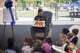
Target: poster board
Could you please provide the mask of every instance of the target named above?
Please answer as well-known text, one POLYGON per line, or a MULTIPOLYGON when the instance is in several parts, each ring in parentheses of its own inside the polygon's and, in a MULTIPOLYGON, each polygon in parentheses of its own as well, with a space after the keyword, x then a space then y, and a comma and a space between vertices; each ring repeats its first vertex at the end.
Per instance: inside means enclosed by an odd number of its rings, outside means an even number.
MULTIPOLYGON (((3 8, 5 7, 4 4, 6 0, 0 0, 0 23, 4 22, 3 21, 3 8)), ((17 1, 13 0, 12 0, 13 2, 13 8, 15 8, 15 2, 17 1)))
MULTIPOLYGON (((11 15, 9 11, 9 9, 4 8, 3 11, 3 23, 11 23, 12 21, 11 15)), ((13 7, 12 9, 13 15, 14 17, 15 18, 15 12, 13 7)), ((14 20, 15 20, 15 19, 14 19, 14 20)))

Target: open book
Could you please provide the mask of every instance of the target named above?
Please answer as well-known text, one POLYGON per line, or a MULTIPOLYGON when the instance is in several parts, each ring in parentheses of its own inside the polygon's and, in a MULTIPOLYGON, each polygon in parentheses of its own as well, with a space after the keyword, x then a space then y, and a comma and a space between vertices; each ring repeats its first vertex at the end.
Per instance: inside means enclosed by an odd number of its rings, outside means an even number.
POLYGON ((34 21, 33 24, 34 27, 45 27, 45 21, 34 21))

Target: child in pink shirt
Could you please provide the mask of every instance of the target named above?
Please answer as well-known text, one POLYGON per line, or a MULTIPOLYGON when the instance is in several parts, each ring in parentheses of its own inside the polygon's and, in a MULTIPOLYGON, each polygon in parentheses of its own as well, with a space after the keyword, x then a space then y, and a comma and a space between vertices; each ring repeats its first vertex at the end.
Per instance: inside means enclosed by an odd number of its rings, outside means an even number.
POLYGON ((51 46, 50 44, 52 43, 50 38, 46 38, 44 43, 43 43, 41 48, 43 48, 44 49, 46 53, 52 53, 51 46))

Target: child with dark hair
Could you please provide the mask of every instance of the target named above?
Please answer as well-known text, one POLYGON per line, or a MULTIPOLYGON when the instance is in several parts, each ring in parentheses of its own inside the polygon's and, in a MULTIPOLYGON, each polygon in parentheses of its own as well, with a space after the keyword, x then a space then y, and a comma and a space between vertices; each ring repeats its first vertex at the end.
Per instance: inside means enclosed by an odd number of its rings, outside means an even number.
POLYGON ((14 39, 13 38, 9 38, 7 42, 8 43, 8 47, 13 47, 14 43, 14 39))
POLYGON ((19 51, 18 48, 14 46, 14 42, 15 42, 14 38, 8 38, 7 43, 8 45, 6 49, 5 48, 5 52, 8 48, 8 50, 12 50, 16 51, 16 53, 20 52, 19 51))
MULTIPOLYGON (((76 45, 78 40, 77 33, 78 35, 79 30, 78 29, 74 29, 73 28, 72 33, 68 33, 67 36, 67 37, 69 41, 70 42, 71 42, 76 45)), ((65 51, 68 51, 67 45, 65 48, 65 51)))
POLYGON ((72 32, 74 35, 77 35, 79 31, 78 29, 73 29, 72 32))
POLYGON ((76 46, 78 39, 77 35, 79 31, 78 29, 74 29, 72 30, 73 36, 70 41, 74 43, 76 46))
POLYGON ((61 34, 59 35, 59 39, 56 43, 57 47, 64 51, 67 44, 66 43, 68 40, 67 35, 69 32, 70 31, 66 28, 63 28, 61 34))
POLYGON ((66 35, 70 32, 69 31, 67 28, 63 28, 62 33, 66 35))
POLYGON ((32 47, 33 43, 33 42, 32 38, 25 38, 23 44, 24 42, 24 46, 22 48, 22 53, 32 53, 34 48, 32 47))
POLYGON ((46 53, 52 53, 51 43, 52 43, 51 39, 50 38, 46 38, 44 43, 43 43, 41 48, 43 48, 44 49, 46 53))

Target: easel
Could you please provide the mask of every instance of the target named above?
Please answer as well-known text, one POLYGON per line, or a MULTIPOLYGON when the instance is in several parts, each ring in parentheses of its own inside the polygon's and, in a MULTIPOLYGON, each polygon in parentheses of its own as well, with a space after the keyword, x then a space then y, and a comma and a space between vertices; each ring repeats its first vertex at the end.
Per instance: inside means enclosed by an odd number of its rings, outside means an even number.
MULTIPOLYGON (((6 23, 6 22, 4 22, 3 34, 3 39, 5 35, 6 23)), ((14 39, 14 26, 11 24, 12 35, 14 39)))
MULTIPOLYGON (((14 38, 14 29, 13 29, 13 25, 15 25, 13 23, 15 23, 14 16, 11 8, 13 6, 13 3, 12 0, 7 0, 5 1, 5 7, 6 7, 6 9, 8 9, 9 10, 9 17, 8 17, 8 13, 6 12, 6 14, 5 15, 3 14, 5 16, 5 18, 7 18, 7 19, 5 19, 5 21, 4 20, 3 39, 5 34, 6 23, 7 23, 7 21, 9 21, 11 23, 12 34, 14 38), (11 17, 11 19, 7 20, 8 18, 11 17), (10 20, 12 19, 12 21, 9 21, 10 20), (6 16, 5 15, 6 15, 6 16), (7 20, 7 21, 6 21, 7 20)), ((5 12, 3 11, 4 14, 5 12)))

